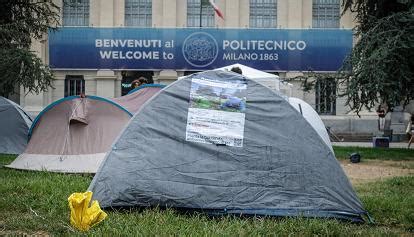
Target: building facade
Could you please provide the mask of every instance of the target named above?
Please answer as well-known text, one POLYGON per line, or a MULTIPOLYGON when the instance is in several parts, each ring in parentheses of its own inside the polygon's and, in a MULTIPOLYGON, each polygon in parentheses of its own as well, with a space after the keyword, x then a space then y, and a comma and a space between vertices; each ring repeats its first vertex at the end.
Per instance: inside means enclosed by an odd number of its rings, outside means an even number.
MULTIPOLYGON (((114 29, 118 31, 134 29, 139 33, 143 29, 150 34, 160 29, 176 30, 175 36, 184 30, 211 31, 217 30, 224 32, 253 29, 262 30, 285 31, 300 30, 307 31, 313 29, 328 33, 334 30, 351 30, 354 26, 353 16, 349 12, 342 15, 340 0, 216 0, 215 2, 224 15, 224 19, 220 18, 209 3, 205 0, 56 0, 57 5, 61 6, 61 29, 93 30, 104 31, 114 29)), ((179 68, 142 68, 138 65, 126 68, 95 68, 67 67, 56 68, 51 65, 56 78, 51 89, 38 95, 26 94, 21 88, 20 99, 20 104, 32 114, 36 114, 50 103, 63 97, 82 93, 107 97, 118 97, 128 92, 131 81, 140 76, 148 78, 155 83, 168 84, 175 81, 178 77, 202 70, 179 68)), ((286 68, 278 68, 265 71, 279 75, 281 80, 287 80, 293 84, 292 96, 300 98, 312 105, 328 124, 332 121, 343 121, 344 130, 362 129, 357 125, 350 127, 348 109, 345 105, 345 98, 335 96, 337 86, 334 81, 324 81, 316 82, 316 89, 304 93, 301 87, 301 81, 292 79, 305 74, 309 71, 286 68)), ((33 44, 32 48, 46 64, 52 64, 56 55, 52 48, 55 42, 60 41, 46 35, 42 40, 33 44)), ((65 54, 57 54, 64 59, 72 51, 68 48, 65 54)), ((368 119, 372 120, 375 113, 366 113, 368 119)), ((361 124, 366 130, 372 130, 375 125, 368 128, 361 124)), ((95 47, 104 42, 95 41, 95 47)), ((82 37, 82 33, 77 33, 78 37, 82 37)), ((75 43, 71 48, 77 48, 75 43)))

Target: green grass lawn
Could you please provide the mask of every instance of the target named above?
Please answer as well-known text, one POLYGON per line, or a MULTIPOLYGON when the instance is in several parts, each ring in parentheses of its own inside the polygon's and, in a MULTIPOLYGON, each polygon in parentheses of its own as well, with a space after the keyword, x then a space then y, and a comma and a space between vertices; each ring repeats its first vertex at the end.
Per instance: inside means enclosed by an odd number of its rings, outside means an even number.
POLYGON ((378 148, 356 147, 344 147, 334 146, 335 155, 339 159, 348 159, 350 155, 355 152, 359 153, 362 159, 366 159, 387 160, 400 160, 398 161, 407 160, 414 160, 414 150, 410 149, 400 148, 378 148))
MULTIPOLYGON (((109 236, 116 235, 189 235, 193 236, 208 235, 292 235, 296 236, 315 235, 348 236, 356 235, 361 236, 387 236, 414 235, 414 176, 394 178, 383 181, 357 186, 356 190, 365 207, 376 220, 376 224, 354 224, 347 222, 330 219, 292 218, 243 218, 228 216, 216 218, 210 218, 202 214, 180 214, 171 209, 165 210, 154 209, 117 211, 107 210, 108 218, 91 230, 88 234, 109 236)), ((71 227, 69 221, 69 211, 67 199, 72 192, 85 192, 93 176, 85 175, 66 175, 53 173, 20 171, 0 167, 0 235, 10 234, 37 233, 46 233, 54 235, 64 235, 82 234, 71 227)), ((379 150, 359 149, 363 156, 384 159, 414 159, 407 152, 396 150, 392 152, 379 150)), ((0 166, 11 162, 16 156, 0 155, 0 166)), ((344 154, 354 148, 338 148, 344 154)))

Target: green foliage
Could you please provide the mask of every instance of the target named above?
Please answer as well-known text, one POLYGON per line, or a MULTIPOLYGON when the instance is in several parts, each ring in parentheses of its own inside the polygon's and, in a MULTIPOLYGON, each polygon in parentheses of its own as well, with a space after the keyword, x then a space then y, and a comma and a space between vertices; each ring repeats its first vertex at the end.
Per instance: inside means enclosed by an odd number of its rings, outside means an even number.
POLYGON ((16 1, 0 1, 0 52, 2 56, 0 60, 0 95, 5 96, 13 93, 14 89, 21 85, 29 92, 39 93, 46 90, 50 87, 53 76, 49 68, 30 50, 33 40, 40 40, 47 32, 49 28, 57 25, 59 21, 59 8, 54 4, 52 0, 20 0, 16 1))
POLYGON ((377 20, 400 12, 406 12, 412 10, 414 3, 412 0, 342 0, 343 13, 350 11, 356 14, 356 18, 357 24, 355 30, 358 36, 368 31, 375 25, 377 20))
MULTIPOLYGON (((377 222, 373 225, 367 224, 359 225, 331 219, 293 218, 265 218, 261 217, 243 218, 235 216, 228 216, 211 218, 201 213, 191 214, 179 213, 172 209, 162 210, 158 208, 140 210, 136 209, 124 210, 106 210, 109 215, 107 219, 92 229, 88 234, 99 236, 145 236, 149 235, 170 236, 176 235, 187 236, 233 236, 237 235, 254 236, 274 235, 280 236, 391 236, 412 235, 414 219, 413 213, 414 197, 414 176, 388 179, 384 181, 359 185, 356 190, 364 206, 377 222)), ((29 234, 56 235, 82 235, 70 226, 67 199, 72 192, 84 192, 93 178, 88 175, 66 175, 53 173, 21 171, 1 167, 1 165, 9 164, 16 156, 0 155, 0 229, 0 235, 25 235, 29 234)))
POLYGON ((309 92, 316 89, 314 88, 316 87, 318 82, 321 82, 325 80, 336 80, 336 74, 332 73, 319 73, 311 71, 310 71, 303 75, 297 76, 293 78, 289 79, 289 81, 292 80, 297 80, 301 81, 301 85, 302 89, 306 92, 309 92))
POLYGON ((398 105, 407 105, 409 101, 414 99, 414 16, 413 1, 393 0, 343 0, 344 11, 351 11, 356 13, 356 17, 357 25, 355 31, 357 37, 357 41, 350 56, 345 61, 343 66, 339 71, 336 77, 347 87, 342 96, 347 96, 347 100, 346 104, 350 106, 351 110, 358 112, 365 108, 369 109, 374 107, 379 103, 386 103, 391 108, 398 105))
POLYGON ((343 65, 336 74, 329 74, 309 72, 305 75, 294 79, 302 79, 302 87, 306 92, 315 89, 317 81, 335 79, 339 86, 337 95, 347 97, 346 104, 354 111, 358 113, 364 108, 370 109, 381 103, 387 104, 389 108, 401 105, 407 105, 414 97, 414 1, 408 0, 343 0, 342 4, 345 12, 350 11, 354 13, 357 24, 354 30, 357 40, 352 52, 346 59, 343 65))
POLYGON ((27 89, 31 92, 38 93, 41 91, 46 91, 51 85, 51 81, 54 77, 48 67, 44 65, 40 58, 39 58, 32 52, 28 50, 16 48, 14 49, 0 48, 0 55, 5 55, 0 58, 0 95, 6 95, 10 92, 12 92, 15 86, 20 85, 27 89))

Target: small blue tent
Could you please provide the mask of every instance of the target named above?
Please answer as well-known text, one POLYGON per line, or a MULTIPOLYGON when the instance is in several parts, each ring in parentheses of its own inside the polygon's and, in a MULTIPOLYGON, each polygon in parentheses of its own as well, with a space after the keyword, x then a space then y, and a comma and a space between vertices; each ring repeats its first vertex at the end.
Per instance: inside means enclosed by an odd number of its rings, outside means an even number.
POLYGON ((28 132, 30 127, 32 123, 32 119, 20 106, 9 100, 3 97, 0 97, 0 153, 7 154, 19 154, 23 152, 27 145, 28 137, 28 132))

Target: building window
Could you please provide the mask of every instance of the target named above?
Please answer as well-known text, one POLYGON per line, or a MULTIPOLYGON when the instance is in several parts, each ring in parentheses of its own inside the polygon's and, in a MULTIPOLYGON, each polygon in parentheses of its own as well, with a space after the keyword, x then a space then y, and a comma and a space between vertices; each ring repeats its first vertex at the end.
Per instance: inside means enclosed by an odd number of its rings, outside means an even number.
POLYGON ((190 27, 214 27, 215 17, 214 19, 215 13, 213 7, 209 4, 208 0, 187 0, 187 26, 190 27))
POLYGON ((313 0, 313 13, 312 17, 313 21, 313 28, 339 28, 340 12, 340 5, 339 0, 313 0))
POLYGON ((250 27, 253 28, 277 28, 277 0, 250 0, 250 27))
POLYGON ((319 114, 328 115, 335 115, 336 113, 336 81, 333 79, 319 79, 316 83, 315 91, 316 93, 315 97, 316 99, 316 110, 319 114))
POLYGON ((125 0, 125 26, 146 27, 151 27, 152 23, 152 0, 125 0))
POLYGON ((85 81, 82 75, 67 75, 65 79, 64 96, 64 97, 77 95, 84 94, 85 94, 85 81))
POLYGON ((89 0, 63 0, 63 26, 88 26, 89 24, 89 0))

